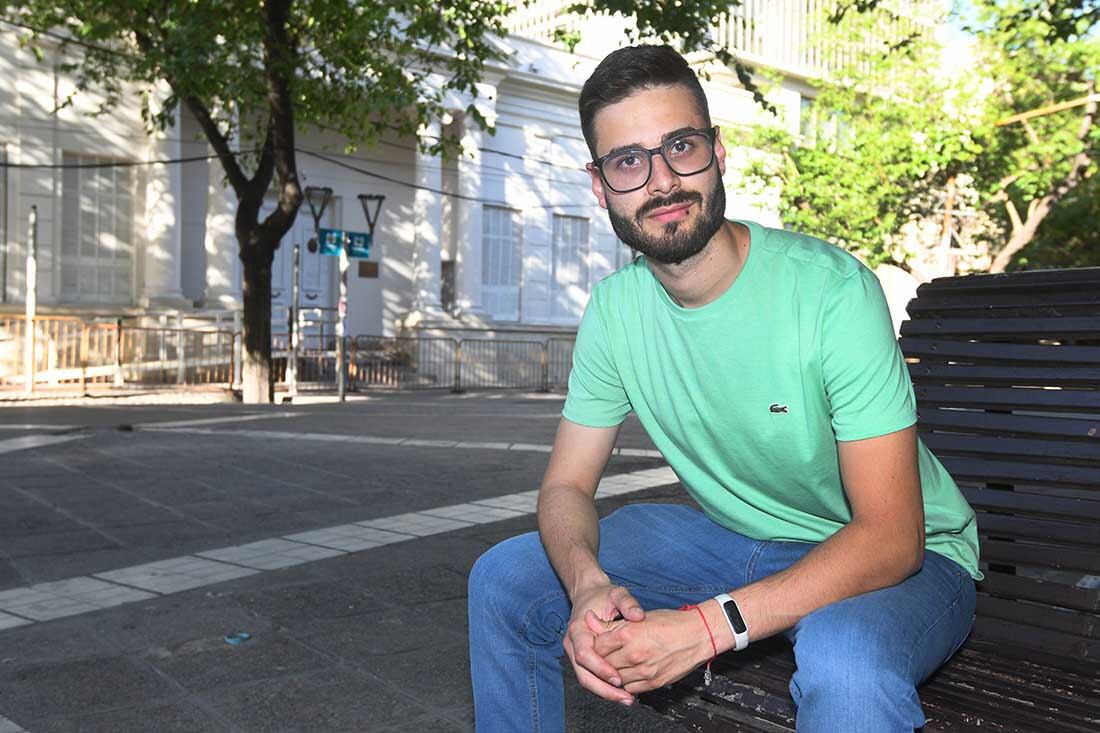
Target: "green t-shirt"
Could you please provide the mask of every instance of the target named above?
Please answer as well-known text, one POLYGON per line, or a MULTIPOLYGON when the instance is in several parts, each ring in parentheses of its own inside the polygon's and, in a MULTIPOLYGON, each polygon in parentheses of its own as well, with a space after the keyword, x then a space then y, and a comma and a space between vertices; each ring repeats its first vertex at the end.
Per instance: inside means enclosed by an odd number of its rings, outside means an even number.
MULTIPOLYGON (((579 327, 563 418, 592 428, 619 425, 632 409, 681 482, 711 519, 737 532, 759 540, 824 541, 852 519, 841 481, 836 443, 884 435, 914 425, 916 417, 912 385, 878 279, 853 256, 819 239, 741 221, 752 234, 747 260, 731 287, 714 301, 698 308, 683 308, 673 301, 642 257, 597 284, 579 327)), ((919 460, 925 515, 927 548, 953 559, 980 580, 975 514, 944 467, 921 442, 919 460)))

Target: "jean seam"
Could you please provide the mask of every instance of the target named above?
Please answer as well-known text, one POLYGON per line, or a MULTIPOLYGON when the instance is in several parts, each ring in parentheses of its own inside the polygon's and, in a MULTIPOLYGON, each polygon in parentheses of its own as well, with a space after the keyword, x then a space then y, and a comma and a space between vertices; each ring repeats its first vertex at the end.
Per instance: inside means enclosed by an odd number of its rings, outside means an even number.
POLYGON ((533 733, 538 733, 541 729, 538 704, 536 656, 529 643, 527 656, 528 662, 528 679, 530 700, 529 698, 532 720, 532 729, 533 733))
POLYGON ((752 577, 754 576, 758 560, 768 542, 759 542, 750 557, 746 567, 745 580, 744 584, 748 585, 752 583, 752 577))
MULTIPOLYGON (((961 581, 957 583, 956 590, 950 602, 938 618, 933 623, 929 625, 914 644, 907 660, 907 677, 912 679, 912 664, 917 650, 920 649, 925 639, 943 620, 949 616, 953 608, 959 604, 963 589, 963 585, 961 581)), ((961 574, 956 573, 956 579, 962 578, 961 574)), ((957 652, 958 647, 954 648, 957 652)))

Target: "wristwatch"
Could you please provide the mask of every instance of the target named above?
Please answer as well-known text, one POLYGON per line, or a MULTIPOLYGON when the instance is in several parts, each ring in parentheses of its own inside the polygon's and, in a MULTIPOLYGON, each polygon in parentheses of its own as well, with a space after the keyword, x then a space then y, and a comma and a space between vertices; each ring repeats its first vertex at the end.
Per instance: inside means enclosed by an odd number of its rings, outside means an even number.
POLYGON ((741 651, 749 645, 749 636, 747 628, 735 600, 730 595, 723 593, 715 597, 723 611, 726 620, 734 637, 736 651, 741 651))

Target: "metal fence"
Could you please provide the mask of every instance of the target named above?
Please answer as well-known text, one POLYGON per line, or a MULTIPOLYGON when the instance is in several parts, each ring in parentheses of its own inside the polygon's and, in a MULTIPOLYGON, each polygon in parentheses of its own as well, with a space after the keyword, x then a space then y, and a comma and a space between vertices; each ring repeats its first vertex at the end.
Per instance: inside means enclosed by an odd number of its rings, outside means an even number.
POLYGON ((235 337, 232 331, 137 327, 124 324, 121 319, 110 322, 87 321, 76 317, 42 317, 32 321, 32 360, 27 360, 26 320, 22 318, 0 318, 0 390, 29 389, 89 390, 128 386, 231 386, 236 372, 235 337))
MULTIPOLYGON (((25 360, 26 331, 23 317, 0 318, 0 391, 27 390, 28 380, 36 390, 51 389, 87 392, 123 387, 207 386, 229 388, 239 383, 241 334, 213 328, 147 327, 116 320, 89 320, 76 317, 44 317, 33 320, 33 364, 25 360)), ((358 336, 346 340, 348 386, 354 390, 384 389, 401 390, 446 389, 456 391, 484 389, 551 390, 566 388, 572 359, 573 338, 555 336, 544 341, 489 338, 358 336)), ((299 391, 332 390, 337 384, 336 334, 322 329, 312 332, 303 329, 299 342, 295 387, 299 391)), ((273 376, 277 384, 288 386, 288 367, 291 354, 286 333, 272 335, 273 376)))

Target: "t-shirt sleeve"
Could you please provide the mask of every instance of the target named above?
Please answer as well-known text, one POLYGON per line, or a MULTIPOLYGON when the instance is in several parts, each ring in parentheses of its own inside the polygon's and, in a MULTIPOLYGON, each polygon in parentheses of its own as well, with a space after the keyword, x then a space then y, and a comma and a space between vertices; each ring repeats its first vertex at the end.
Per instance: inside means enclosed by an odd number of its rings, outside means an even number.
POLYGON ((853 441, 884 435, 913 425, 917 420, 914 394, 911 379, 895 335, 888 305, 877 277, 862 265, 858 271, 838 283, 826 294, 822 323, 822 369, 825 389, 830 405, 831 422, 837 441, 853 441))
POLYGON ((562 416, 571 422, 590 427, 611 427, 621 424, 632 408, 615 364, 594 293, 585 310, 578 331, 574 348, 572 366, 568 382, 568 390, 562 416))

